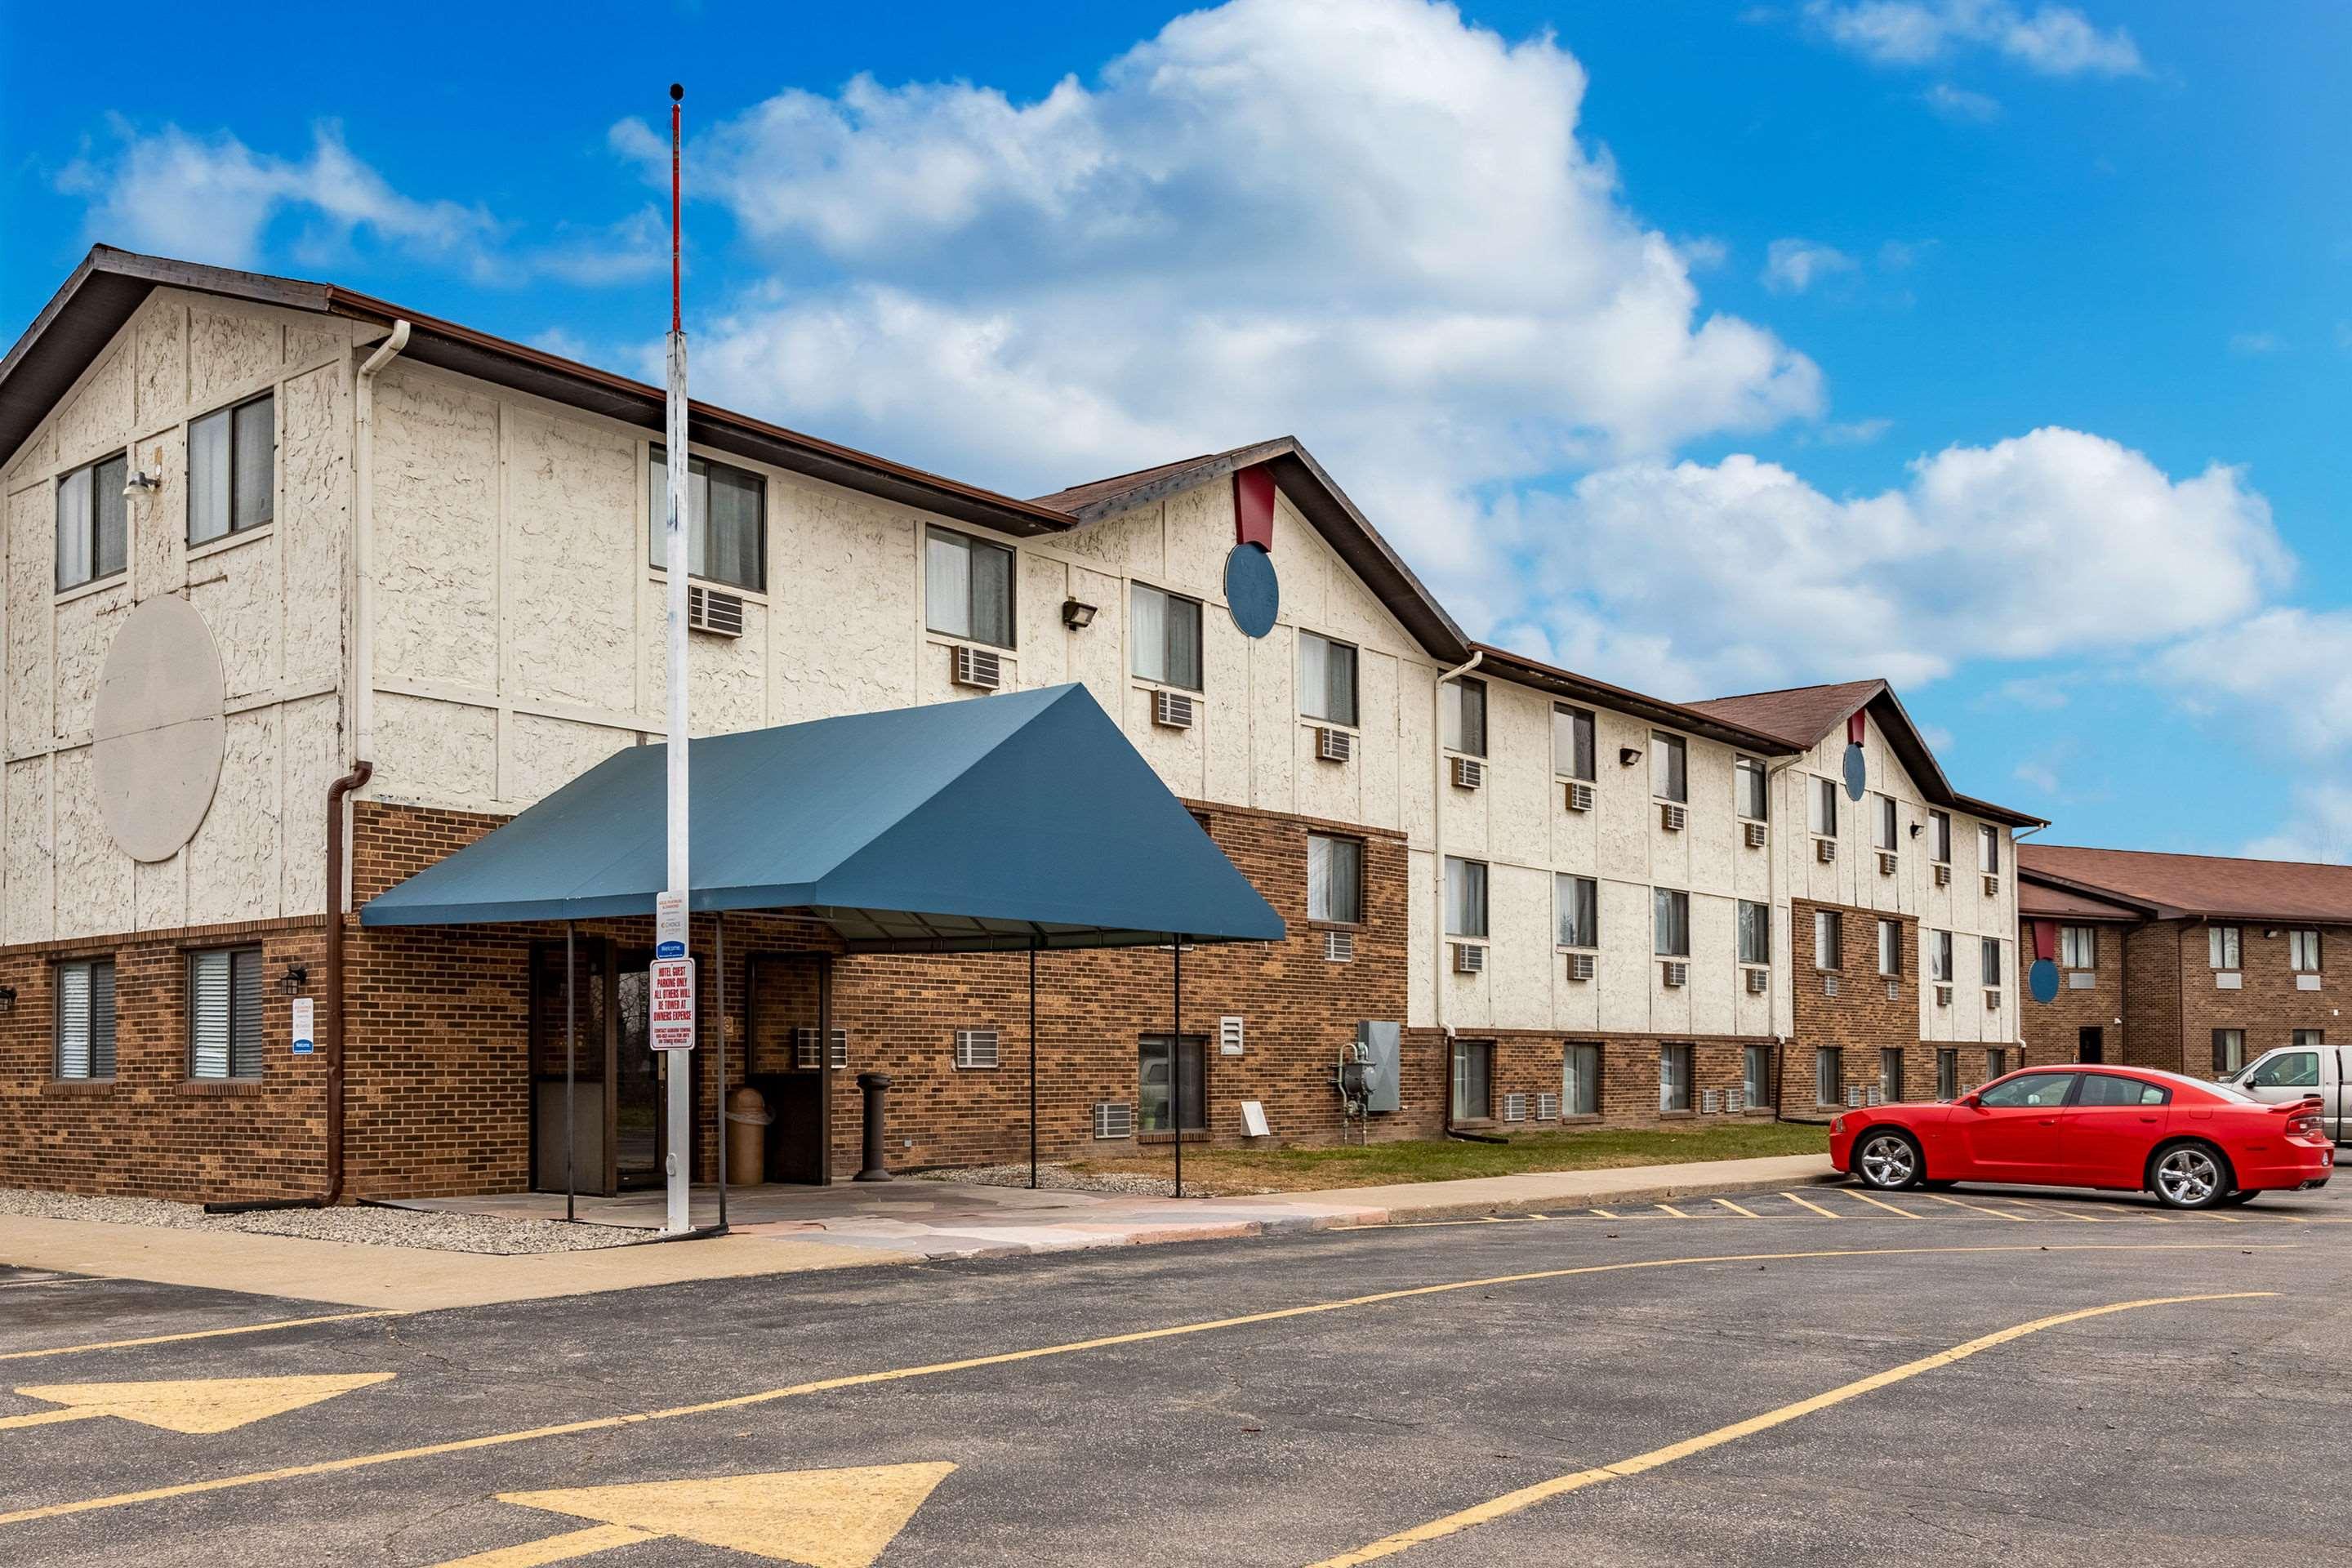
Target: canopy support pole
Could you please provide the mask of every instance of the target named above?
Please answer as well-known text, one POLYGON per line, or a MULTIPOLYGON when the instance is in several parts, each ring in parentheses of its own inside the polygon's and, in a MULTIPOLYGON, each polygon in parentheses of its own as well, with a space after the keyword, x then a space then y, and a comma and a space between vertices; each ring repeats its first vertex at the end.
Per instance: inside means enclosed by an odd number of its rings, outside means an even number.
POLYGON ((831 987, 834 955, 827 953, 818 956, 819 1095, 819 1128, 816 1184, 824 1187, 832 1184, 831 1142, 833 1132, 833 1073, 831 1047, 831 987))
POLYGON ((1028 1089, 1030 1171, 1028 1186, 1034 1191, 1038 1186, 1037 1079, 1037 944, 1034 936, 1028 951, 1028 1018, 1029 1076, 1028 1089))
POLYGON ((724 937, 724 910, 714 912, 714 937, 716 973, 716 1100, 714 1110, 714 1147, 718 1189, 718 1227, 723 1231, 728 1225, 728 1202, 727 1053, 727 962, 724 937))
POLYGON ((1181 1198, 1183 1125, 1181 1064, 1183 1041, 1181 1034, 1181 933, 1171 933, 1172 984, 1171 1026, 1169 1063, 1169 1101, 1174 1137, 1174 1171, 1173 1197, 1181 1198))
POLYGON ((576 1037, 576 963, 574 953, 575 921, 567 920, 565 926, 565 949, 566 969, 564 983, 566 1028, 564 1161, 566 1176, 566 1222, 575 1222, 575 1154, 576 1121, 575 1075, 576 1037))

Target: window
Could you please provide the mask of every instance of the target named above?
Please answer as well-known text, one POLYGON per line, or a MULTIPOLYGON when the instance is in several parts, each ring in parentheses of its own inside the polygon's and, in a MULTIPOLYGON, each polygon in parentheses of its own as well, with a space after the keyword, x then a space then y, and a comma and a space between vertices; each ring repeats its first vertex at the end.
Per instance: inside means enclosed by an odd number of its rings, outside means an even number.
POLYGON ((1750 1108, 1769 1106, 1773 1100, 1770 1075, 1770 1047, 1751 1045, 1743 1048, 1742 1068, 1742 1091, 1744 1103, 1750 1108))
POLYGON ((1445 863, 1446 931, 1449 936, 1485 938, 1488 935, 1487 867, 1484 862, 1448 857, 1445 863))
POLYGON ((1131 587, 1131 673, 1139 679, 1191 690, 1202 690, 1202 606, 1198 601, 1172 595, 1138 583, 1131 587))
POLYGON ((2006 1072, 2006 1048, 1988 1048, 1985 1053, 1985 1070, 1987 1081, 2000 1077, 2006 1072))
POLYGON ((1768 964, 1770 961, 1770 911, 1767 905, 1740 900, 1737 906, 1737 961, 1743 964, 1768 964))
POLYGON ((1929 843, 1931 858, 1937 863, 1948 863, 1951 858, 1951 824, 1948 813, 1941 811, 1930 811, 1929 816, 1929 843))
POLYGON ((1879 1086, 1882 1100, 1887 1102, 1897 1102, 1903 1099, 1905 1078, 1905 1051, 1900 1048, 1882 1048, 1880 1052, 1879 1086))
POLYGON ((2231 1028, 2211 1030, 2211 1049, 2212 1069, 2216 1074, 2236 1073, 2245 1065, 2243 1030, 2231 1028))
POLYGON ((1765 821, 1769 816, 1768 773, 1765 764, 1758 759, 1740 757, 1735 761, 1735 808, 1738 816, 1746 820, 1765 821))
POLYGON ((197 952, 188 956, 189 1074, 194 1079, 258 1078, 262 1070, 262 1023, 261 949, 257 946, 197 952))
MULTIPOLYGON (((1170 1037, 1144 1036, 1139 1042, 1139 1131, 1149 1132, 1168 1132, 1177 1131, 1170 1117, 1170 1037)), ((1205 1129, 1204 1099, 1205 1040, 1200 1037, 1183 1037, 1178 1057, 1181 1074, 1178 1095, 1183 1131, 1205 1129)))
POLYGON ((1308 836, 1308 919, 1345 923, 1360 922, 1362 918, 1362 843, 1356 839, 1312 834, 1308 836))
POLYGON ((1980 963, 1983 985, 1995 988, 2003 983, 2002 943, 1999 938, 1986 937, 1980 939, 1980 963))
POLYGON ((1654 797, 1675 802, 1687 802, 1686 743, 1679 737, 1654 731, 1652 737, 1652 767, 1654 797))
MULTIPOLYGON (((756 592, 764 590, 764 479, 751 472, 697 457, 689 457, 686 521, 688 575, 720 582, 756 592)), ((656 568, 667 567, 667 465, 665 450, 655 447, 650 456, 650 561, 656 568)))
POLYGON ((1352 728, 1358 725, 1358 648, 1307 631, 1300 633, 1300 712, 1306 717, 1352 728))
POLYGON ((1557 914, 1557 942, 1562 947, 1591 949, 1598 947, 1597 880, 1591 878, 1559 873, 1555 879, 1557 914))
POLYGON ((1813 918, 1813 962, 1817 970, 1836 971, 1843 969, 1843 923, 1841 911, 1816 909, 1813 918))
POLYGON ((1898 848, 1898 813, 1895 800, 1887 795, 1876 795, 1873 801, 1874 848, 1891 853, 1898 848))
POLYGON ((1012 549, 934 526, 927 531, 925 548, 925 602, 927 628, 935 633, 1008 648, 1014 647, 1014 552, 1012 549))
POLYGON ((188 430, 187 542, 197 544, 270 523, 274 514, 275 395, 268 394, 191 421, 188 430))
POLYGON ((1691 1109, 1692 1047, 1686 1044, 1662 1044, 1659 1051, 1660 1113, 1688 1112, 1691 1109))
POLYGON ((1493 1045, 1489 1042, 1457 1041, 1453 1054, 1452 1089, 1453 1116, 1455 1121, 1484 1121, 1491 1118, 1491 1079, 1493 1045))
POLYGON ((1877 949, 1877 971, 1880 975, 1890 977, 1899 976, 1903 972, 1903 948, 1901 921, 1895 920, 1881 919, 1876 921, 1877 949))
POLYGON ((2063 1105, 2077 1076, 2070 1072, 2035 1072, 2022 1074, 1995 1085, 1984 1091, 1980 1100, 1984 1105, 2003 1108, 2053 1108, 2063 1105))
POLYGON ((2325 1030, 2298 1028, 2291 1031, 2291 1044, 2297 1047, 2317 1047, 2325 1044, 2325 1030))
POLYGON ((2210 966, 2215 970, 2232 971, 2241 968, 2241 930, 2235 926, 2213 926, 2209 929, 2209 950, 2210 966))
POLYGON ((1958 1098, 1959 1091, 1958 1053, 1957 1049, 1944 1048, 1937 1051, 1937 1096, 1939 1101, 1949 1101, 1958 1098))
POLYGON ((1595 718, 1591 711, 1556 704, 1553 714, 1554 758, 1557 775, 1592 783, 1596 777, 1596 748, 1595 718))
POLYGON ((1822 1047, 1815 1051, 1816 1104, 1827 1106, 1842 1103, 1843 1097, 1842 1076, 1842 1051, 1833 1047, 1822 1047))
POLYGON ((1689 952, 1689 924, 1688 894, 1681 890, 1656 889, 1654 892, 1654 950, 1656 955, 1665 957, 1687 957, 1689 952))
POLYGON ((1442 710, 1443 728, 1442 740, 1444 749, 1483 758, 1486 753, 1486 683, 1465 676, 1448 682, 1444 689, 1442 710))
POLYGON ((2321 1084, 2319 1055, 2316 1050, 2290 1050, 2276 1053, 2264 1059, 2246 1079, 2246 1088, 2319 1088, 2321 1084))
POLYGON ((1561 1108, 1563 1117, 1593 1116, 1600 1114, 1601 1098, 1601 1051, 1598 1044, 1570 1044, 1564 1048, 1561 1108))
POLYGON ((2320 934, 2317 930, 2292 930, 2288 932, 2290 946, 2290 967, 2296 972, 2316 972, 2322 969, 2320 934))
POLYGON ((2091 970, 2096 968, 2096 928, 2084 925, 2061 926, 2059 934, 2060 962, 2062 967, 2075 970, 2091 970))
POLYGON ((1814 777, 1811 782, 1811 829, 1814 835, 1833 837, 1838 832, 1838 797, 1840 786, 1836 781, 1823 777, 1814 777))
POLYGON ((127 458, 118 454, 73 471, 58 479, 56 500, 56 588, 61 591, 123 572, 127 558, 128 509, 123 492, 128 474, 127 458))
POLYGON ((116 1023, 114 966, 110 958, 62 962, 55 968, 55 1076, 62 1079, 106 1079, 115 1077, 116 1023))
POLYGON ((1988 875, 1996 874, 2000 870, 2000 833, 1998 827, 1989 825, 1980 825, 1979 828, 1980 871, 1988 875))
POLYGON ((2117 1075, 2095 1073, 2083 1075, 2074 1103, 2078 1107, 2131 1107, 2164 1105, 2170 1100, 2170 1090, 2163 1086, 2117 1075))
POLYGON ((1953 981, 1953 934, 1948 930, 1927 931, 1926 943, 1929 980, 1937 983, 1949 983, 1953 981))

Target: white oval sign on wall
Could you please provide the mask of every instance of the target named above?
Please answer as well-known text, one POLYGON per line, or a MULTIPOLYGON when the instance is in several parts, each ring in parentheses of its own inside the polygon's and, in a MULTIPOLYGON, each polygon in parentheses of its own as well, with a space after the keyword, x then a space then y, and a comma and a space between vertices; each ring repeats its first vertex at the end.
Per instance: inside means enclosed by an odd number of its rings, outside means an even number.
POLYGON ((144 863, 168 859, 186 844, 205 819, 215 794, 225 756, 225 678, 217 646, 202 615, 184 600, 164 595, 142 604, 124 619, 110 646, 95 698, 92 726, 94 781, 102 815, 113 838, 125 853, 144 863))

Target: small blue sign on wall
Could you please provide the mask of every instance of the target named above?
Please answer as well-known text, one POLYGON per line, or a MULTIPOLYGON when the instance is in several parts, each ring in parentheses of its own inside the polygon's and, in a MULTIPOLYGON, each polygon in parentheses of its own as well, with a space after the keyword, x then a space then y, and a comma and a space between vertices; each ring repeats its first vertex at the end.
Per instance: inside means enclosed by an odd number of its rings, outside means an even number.
POLYGON ((1858 803, 1864 798, 1866 782, 1866 766, 1863 746, 1858 743, 1850 743, 1845 752, 1843 763, 1843 777, 1846 792, 1852 801, 1858 803))
POLYGON ((1244 635, 1255 639, 1267 636, 1276 623, 1279 607, 1279 582, 1268 552, 1256 543, 1237 543, 1229 553, 1224 574, 1224 590, 1232 620, 1244 635))

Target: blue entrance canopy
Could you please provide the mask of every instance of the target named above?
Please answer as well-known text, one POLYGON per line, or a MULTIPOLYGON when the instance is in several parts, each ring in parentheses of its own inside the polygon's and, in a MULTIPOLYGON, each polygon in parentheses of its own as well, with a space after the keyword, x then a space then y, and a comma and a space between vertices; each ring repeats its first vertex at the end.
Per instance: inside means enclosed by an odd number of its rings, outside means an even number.
MULTIPOLYGON (((835 929, 851 951, 986 951, 1164 943, 1171 933, 1205 942, 1281 940, 1286 927, 1081 686, 1077 685, 835 718, 694 741, 691 752, 691 909, 803 911, 835 929)), ((529 921, 649 914, 666 880, 666 746, 647 744, 620 752, 474 843, 367 902, 360 916, 367 927, 529 921)))

